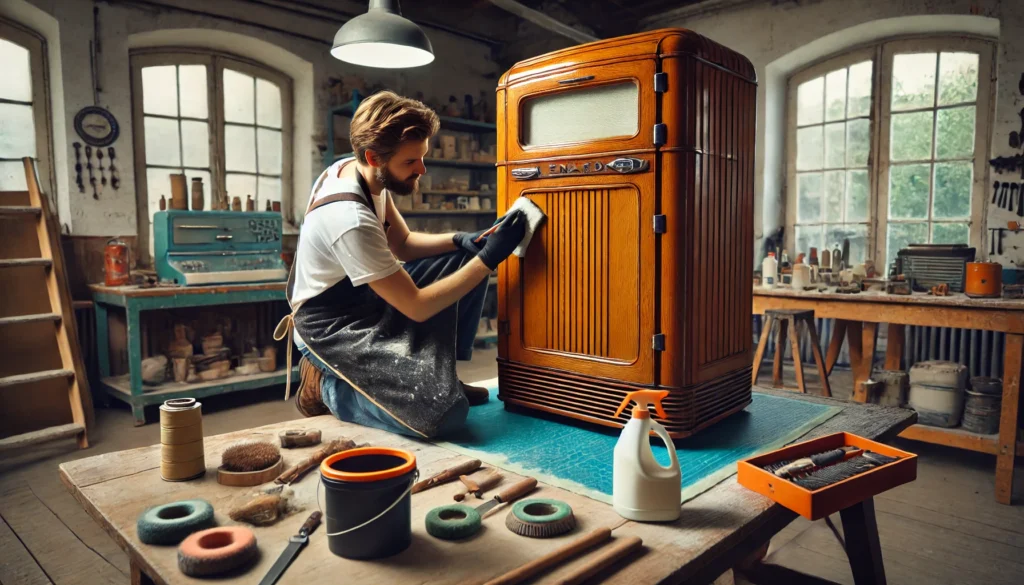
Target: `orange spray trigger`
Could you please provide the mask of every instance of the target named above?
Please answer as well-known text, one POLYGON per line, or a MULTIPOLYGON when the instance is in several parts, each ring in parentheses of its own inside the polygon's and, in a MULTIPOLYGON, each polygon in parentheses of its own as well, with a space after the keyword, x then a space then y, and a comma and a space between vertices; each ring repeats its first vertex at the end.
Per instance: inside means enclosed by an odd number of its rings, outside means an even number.
POLYGON ((632 412, 632 418, 646 418, 650 416, 648 405, 653 404, 659 417, 666 420, 667 416, 660 401, 669 395, 669 391, 643 390, 628 393, 616 411, 615 416, 618 417, 631 402, 637 402, 632 412))

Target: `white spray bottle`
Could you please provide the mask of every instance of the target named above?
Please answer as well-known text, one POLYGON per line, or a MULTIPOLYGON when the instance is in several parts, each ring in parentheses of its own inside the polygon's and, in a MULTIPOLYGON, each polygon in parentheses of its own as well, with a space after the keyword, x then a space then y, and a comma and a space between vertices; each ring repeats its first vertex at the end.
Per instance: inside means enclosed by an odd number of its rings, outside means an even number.
POLYGON ((613 481, 613 507, 618 514, 625 518, 638 521, 673 521, 679 517, 681 504, 681 473, 674 445, 665 428, 651 418, 648 405, 653 403, 659 416, 667 418, 660 401, 670 393, 666 391, 643 390, 629 393, 618 408, 616 416, 620 415, 631 402, 636 402, 631 418, 624 428, 614 450, 613 481), (669 466, 663 467, 654 457, 649 440, 652 429, 665 443, 671 458, 669 466))

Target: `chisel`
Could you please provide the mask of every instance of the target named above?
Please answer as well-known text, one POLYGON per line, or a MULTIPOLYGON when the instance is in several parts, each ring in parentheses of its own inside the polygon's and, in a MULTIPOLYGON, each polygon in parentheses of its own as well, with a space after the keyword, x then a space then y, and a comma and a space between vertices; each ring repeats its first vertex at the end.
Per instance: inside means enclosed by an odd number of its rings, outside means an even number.
POLYGON ((1024 217, 1024 184, 1020 184, 1018 194, 1018 200, 1017 217, 1024 217))
POLYGON ((993 185, 993 193, 992 204, 996 204, 998 195, 1000 182, 999 181, 995 181, 993 185))

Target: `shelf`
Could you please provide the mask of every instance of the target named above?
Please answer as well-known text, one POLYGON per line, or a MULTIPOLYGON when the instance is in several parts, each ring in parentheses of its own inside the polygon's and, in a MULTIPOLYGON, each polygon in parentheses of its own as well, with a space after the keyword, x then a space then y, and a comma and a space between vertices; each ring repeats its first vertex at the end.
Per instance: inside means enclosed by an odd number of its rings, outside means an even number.
MULTIPOLYGON (((170 381, 157 385, 143 385, 143 394, 137 398, 144 404, 158 404, 167 399, 181 395, 198 398, 235 391, 259 388, 277 384, 284 384, 286 380, 286 368, 280 368, 273 372, 263 372, 247 375, 233 375, 215 380, 192 383, 182 383, 170 381)), ((113 397, 127 401, 131 399, 130 375, 124 375, 102 378, 101 383, 113 397)), ((298 381, 298 369, 296 366, 293 370, 293 392, 298 381)))
MULTIPOLYGON (((995 455, 998 454, 998 434, 984 435, 970 432, 960 428, 946 428, 915 424, 898 435, 903 438, 995 455)), ((1018 447, 1018 456, 1024 456, 1024 452, 1018 447)))
POLYGON ((446 130, 469 132, 496 132, 496 124, 482 122, 474 120, 445 116, 439 116, 441 129, 446 130))
POLYGON ((476 196, 489 197, 497 194, 495 191, 468 191, 446 190, 426 190, 420 192, 421 195, 470 196, 476 196))
POLYGON ((403 216, 449 216, 447 215, 460 216, 491 215, 496 215, 495 210, 433 210, 406 210, 398 209, 403 216))

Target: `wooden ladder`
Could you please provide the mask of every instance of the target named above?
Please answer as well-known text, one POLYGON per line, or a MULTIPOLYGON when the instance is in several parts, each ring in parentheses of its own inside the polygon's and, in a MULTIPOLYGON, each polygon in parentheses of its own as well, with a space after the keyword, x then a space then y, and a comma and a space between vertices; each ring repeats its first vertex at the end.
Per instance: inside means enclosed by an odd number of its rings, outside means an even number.
MULTIPOLYGON (((4 400, 28 400, 32 398, 30 385, 55 380, 66 382, 72 422, 32 431, 0 439, 0 452, 10 451, 38 443, 75 436, 80 449, 88 447, 87 418, 91 418, 92 405, 79 348, 71 297, 59 239, 58 223, 49 209, 47 197, 41 193, 32 158, 23 158, 28 192, 0 192, 0 218, 7 227, 0 239, 0 252, 6 248, 7 253, 0 253, 0 279, 8 279, 9 286, 30 287, 39 282, 38 277, 18 279, 2 273, 15 269, 34 266, 44 268, 43 290, 29 291, 26 298, 38 296, 34 301, 41 304, 43 298, 48 298, 49 312, 8 315, 17 309, 12 302, 0 315, 0 336, 16 334, 3 331, 26 326, 36 328, 53 327, 60 367, 0 376, 0 390, 18 385, 17 394, 12 389, 5 393, 4 400), (37 245, 39 257, 11 258, 26 249, 35 250, 37 245), (20 227, 27 224, 26 217, 34 224, 34 230, 20 227)), ((37 351, 41 354, 53 350, 45 347, 29 347, 28 351, 37 351)), ((18 364, 8 364, 3 371, 8 372, 18 364)))

